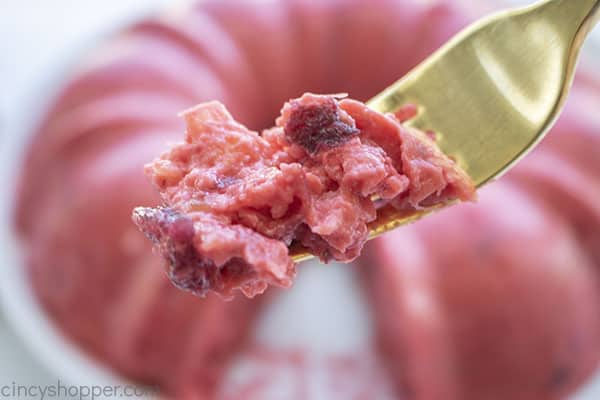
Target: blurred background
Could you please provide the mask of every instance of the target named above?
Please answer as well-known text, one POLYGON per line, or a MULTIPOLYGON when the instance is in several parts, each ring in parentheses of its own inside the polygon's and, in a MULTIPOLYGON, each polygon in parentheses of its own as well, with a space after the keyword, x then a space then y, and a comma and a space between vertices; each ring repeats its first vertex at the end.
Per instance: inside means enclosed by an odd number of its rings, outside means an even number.
MULTIPOLYGON (((124 26, 173 2, 166 0, 106 0, 102 1, 52 0, 0 0, 0 100, 0 153, 2 162, 16 159, 18 143, 9 136, 30 129, 35 120, 35 116, 48 100, 47 94, 57 90, 55 82, 63 78, 66 69, 81 52, 93 43, 119 27, 124 26)), ((322 328, 318 333, 305 326, 292 327, 293 333, 279 340, 294 342, 301 336, 320 336, 325 347, 335 340, 337 325, 351 327, 364 336, 370 334, 361 322, 368 318, 368 312, 348 287, 355 285, 339 268, 334 267, 324 272, 315 265, 308 265, 293 290, 300 294, 302 287, 309 287, 316 300, 321 295, 327 296, 332 284, 323 285, 323 276, 328 276, 327 282, 338 282, 335 300, 325 306, 317 301, 311 303, 304 300, 300 308, 294 293, 286 294, 281 306, 270 310, 263 318, 264 324, 273 328, 292 323, 283 316, 291 310, 304 315, 319 315, 314 323, 322 328)), ((23 341, 32 341, 31 337, 24 338, 21 331, 15 330, 5 315, 0 314, 0 385, 52 385, 62 375, 48 366, 56 360, 55 356, 39 355, 35 343, 27 345, 23 341)), ((573 398, 579 400, 595 400, 600 398, 600 379, 573 398)), ((0 245, 0 254, 14 253, 8 230, 3 230, 0 245)), ((269 342, 277 329, 264 328, 255 334, 258 341, 269 342)), ((10 219, 7 196, 1 196, 2 223, 7 226, 10 219)), ((339 345, 341 349, 360 347, 363 343, 352 338, 345 341, 341 339, 339 345)), ((595 31, 596 44, 589 45, 586 51, 590 59, 600 46, 600 32, 595 31)), ((4 182, 12 179, 5 168, 0 177, 4 182)), ((6 277, 2 283, 6 286, 19 285, 6 277)), ((64 363, 75 363, 71 355, 65 355, 64 363)), ((389 388, 382 388, 382 399, 389 395, 389 388)), ((511 1, 517 4, 524 4, 528 1, 511 1)), ((77 398, 69 395, 61 398, 77 398)), ((13 298, 10 307, 15 306, 13 298)))
MULTIPOLYGON (((103 37, 120 26, 124 26, 169 4, 171 0, 112 0, 106 1, 50 0, 1 0, 0 5, 0 58, 0 85, 4 88, 0 94, 0 152, 2 160, 12 159, 14 147, 9 144, 7 134, 14 131, 30 113, 25 104, 37 108, 43 100, 39 90, 57 90, 52 82, 64 75, 64 71, 90 43, 103 37)), ((23 340, 6 321, 4 314, 0 312, 0 386, 16 383, 24 385, 51 385, 57 383, 57 376, 40 362, 31 349, 25 347, 23 340)), ((12 250, 5 248, 10 242, 4 235, 0 243, 0 252, 5 254, 12 250)), ((6 207, 7 197, 2 196, 3 223, 7 223, 6 207)), ((65 398, 79 398, 69 396, 65 398)))

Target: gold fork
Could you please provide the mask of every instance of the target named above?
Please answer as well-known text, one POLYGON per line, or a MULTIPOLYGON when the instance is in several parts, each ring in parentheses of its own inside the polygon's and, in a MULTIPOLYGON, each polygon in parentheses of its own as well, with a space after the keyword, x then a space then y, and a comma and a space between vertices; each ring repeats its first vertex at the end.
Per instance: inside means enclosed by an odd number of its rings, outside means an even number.
MULTIPOLYGON (((419 115, 407 124, 426 131, 435 131, 438 135, 438 144, 445 153, 456 159, 479 187, 505 173, 543 138, 559 115, 571 86, 581 46, 589 33, 600 18, 600 0, 545 0, 528 7, 505 11, 480 20, 465 29, 403 78, 368 102, 369 107, 381 112, 394 112, 406 103, 419 104, 419 115)), ((427 212, 405 215, 385 209, 371 226, 371 238, 424 216, 427 212)), ((310 257, 302 248, 293 248, 289 250, 297 262, 310 257)))

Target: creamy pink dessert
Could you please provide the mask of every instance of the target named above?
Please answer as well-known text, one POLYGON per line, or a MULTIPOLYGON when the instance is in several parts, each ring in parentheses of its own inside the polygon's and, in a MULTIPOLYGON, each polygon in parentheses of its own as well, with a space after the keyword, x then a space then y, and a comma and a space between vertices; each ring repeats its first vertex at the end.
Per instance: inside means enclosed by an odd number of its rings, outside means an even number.
POLYGON ((274 128, 257 133, 236 122, 223 105, 217 102, 204 103, 182 113, 187 125, 185 140, 146 166, 145 170, 165 202, 165 207, 134 209, 134 222, 155 244, 167 264, 169 276, 176 286, 203 296, 210 290, 229 296, 237 288, 250 297, 263 292, 271 284, 289 288, 296 271, 288 248, 299 244, 324 261, 350 261, 357 258, 369 235, 369 224, 377 219, 378 208, 392 208, 409 212, 437 205, 450 199, 471 200, 476 196, 474 186, 466 174, 437 148, 433 140, 423 133, 404 127, 398 117, 375 112, 362 103, 339 96, 306 95, 285 104, 274 128))

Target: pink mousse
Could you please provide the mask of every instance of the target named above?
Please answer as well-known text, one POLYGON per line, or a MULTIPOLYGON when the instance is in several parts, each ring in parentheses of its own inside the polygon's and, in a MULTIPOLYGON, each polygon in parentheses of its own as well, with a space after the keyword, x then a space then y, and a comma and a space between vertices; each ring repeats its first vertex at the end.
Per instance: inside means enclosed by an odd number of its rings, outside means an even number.
POLYGON ((182 113, 187 125, 185 140, 146 166, 146 173, 158 189, 165 203, 163 208, 135 208, 133 215, 134 222, 154 243, 166 261, 170 278, 176 286, 202 296, 211 290, 229 297, 236 288, 250 297, 263 292, 269 284, 289 287, 296 271, 288 250, 289 246, 300 245, 325 262, 332 260, 347 262, 358 257, 369 233, 369 224, 377 219, 378 209, 383 206, 410 212, 437 205, 450 199, 471 200, 476 196, 473 184, 465 173, 436 147, 434 142, 425 134, 403 126, 398 117, 375 112, 362 103, 337 96, 306 94, 285 104, 274 128, 266 130, 261 134, 251 131, 235 121, 222 104, 215 102, 204 103, 182 113))

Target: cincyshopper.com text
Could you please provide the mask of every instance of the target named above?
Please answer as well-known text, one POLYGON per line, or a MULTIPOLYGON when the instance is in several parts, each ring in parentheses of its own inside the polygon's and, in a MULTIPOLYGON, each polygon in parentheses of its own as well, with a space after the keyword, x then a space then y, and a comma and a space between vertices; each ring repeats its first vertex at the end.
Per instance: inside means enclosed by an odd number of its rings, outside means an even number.
POLYGON ((21 385, 15 382, 8 384, 0 384, 0 399, 33 399, 37 400, 56 399, 75 399, 86 400, 120 398, 124 399, 129 398, 148 399, 152 398, 153 390, 128 384, 118 385, 70 385, 58 380, 55 384, 45 385, 21 385))

